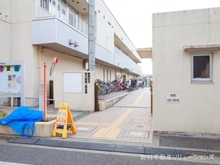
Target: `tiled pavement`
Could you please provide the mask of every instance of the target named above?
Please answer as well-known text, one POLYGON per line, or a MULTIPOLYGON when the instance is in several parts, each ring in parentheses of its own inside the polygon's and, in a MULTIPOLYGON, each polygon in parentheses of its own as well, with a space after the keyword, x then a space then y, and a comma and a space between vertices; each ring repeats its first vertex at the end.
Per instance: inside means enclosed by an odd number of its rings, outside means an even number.
MULTIPOLYGON (((130 148, 134 146, 124 146, 120 144, 136 145, 130 142, 137 142, 139 147, 139 142, 143 142, 142 149, 144 145, 144 153, 148 154, 153 152, 149 150, 153 150, 154 154, 158 155, 161 151, 163 156, 165 154, 164 149, 168 154, 172 149, 172 152, 179 148, 168 148, 167 151, 165 147, 161 148, 156 148, 152 143, 152 130, 153 132, 152 118, 150 112, 150 90, 146 88, 130 92, 128 95, 112 107, 102 111, 92 113, 81 119, 76 121, 75 123, 78 133, 76 134, 69 133, 68 138, 63 140, 60 136, 48 138, 52 142, 57 142, 56 140, 57 138, 60 143, 67 144, 68 148, 71 143, 74 149, 73 143, 76 145, 82 144, 78 141, 83 141, 89 142, 91 138, 91 141, 95 141, 99 143, 83 143, 83 144, 88 144, 88 149, 93 149, 97 150, 97 146, 89 147, 89 145, 97 145, 103 140, 107 140, 111 141, 115 143, 115 148, 124 149, 122 152, 130 152, 134 153, 134 149, 130 148), (153 149, 148 147, 153 146, 153 149), (78 142, 71 142, 69 141, 76 141, 78 142), (119 143, 121 142, 127 142, 125 143, 119 143), (128 147, 130 147, 129 151, 128 151, 128 147)), ((194 150, 188 150, 188 152, 186 148, 181 151, 187 151, 187 153, 193 153, 197 155, 201 151, 194 150)), ((82 112, 72 112, 72 116, 76 116, 82 112)), ((107 144, 100 144, 99 149, 103 150, 103 145, 109 145, 107 144)), ((42 141, 46 140, 47 146, 50 144, 47 139, 39 139, 42 141)), ((177 156, 180 156, 181 149, 177 152, 177 156)), ((53 107, 48 108, 51 110, 50 113, 53 113, 53 107)), ((193 160, 192 156, 190 157, 194 162, 196 159, 193 160)), ((105 99, 105 96, 102 96, 102 99, 105 99)), ((200 154, 205 152, 202 150, 200 154)), ((214 158, 218 161, 220 159, 214 158)), ((113 94, 117 96, 117 93, 113 94)))
MULTIPOLYGON (((77 134, 73 134, 70 132, 68 136, 67 140, 82 139, 105 140, 111 140, 133 142, 143 142, 152 143, 152 118, 150 112, 150 92, 149 88, 145 88, 130 92, 129 94, 113 106, 105 110, 92 113, 75 122, 75 125, 77 129, 77 134)), ((125 91, 120 92, 116 92, 109 95, 101 96, 100 97, 101 100, 107 100, 112 97, 112 98, 116 97, 121 94, 125 93, 125 91)), ((57 114, 57 110, 53 108, 53 105, 48 105, 48 114, 57 114)), ((72 116, 74 117, 81 114, 83 112, 72 112, 72 116)), ((16 108, 0 108, 9 112, 14 111, 12 110, 16 108)), ((55 137, 51 137, 51 139, 62 138, 59 136, 55 137)))
POLYGON ((149 89, 145 88, 134 91, 130 92, 129 95, 124 98, 112 107, 109 108, 103 111, 96 112, 85 117, 79 120, 75 123, 77 130, 77 134, 69 134, 68 137, 69 140, 73 138, 90 138, 95 139, 116 140, 124 141, 141 142, 148 142, 148 143, 152 142, 152 118, 150 112, 150 93, 149 89))

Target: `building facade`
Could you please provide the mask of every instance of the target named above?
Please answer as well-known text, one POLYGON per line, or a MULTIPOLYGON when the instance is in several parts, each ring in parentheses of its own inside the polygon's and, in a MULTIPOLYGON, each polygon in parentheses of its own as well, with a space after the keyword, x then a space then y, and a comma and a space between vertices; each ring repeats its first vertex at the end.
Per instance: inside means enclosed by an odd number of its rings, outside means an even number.
POLYGON ((153 56, 153 109, 154 131, 157 132, 180 132, 189 133, 220 134, 220 124, 219 120, 220 110, 220 76, 219 72, 220 68, 220 18, 220 8, 209 8, 211 9, 206 9, 183 11, 153 14, 153 46, 152 50, 153 56))
MULTIPOLYGON (((15 0, 0 0, 0 62, 8 62, 25 61, 25 89, 26 105, 31 106, 37 106, 38 102, 39 84, 43 82, 43 63, 47 62, 47 86, 49 91, 49 81, 54 79, 49 74, 50 66, 54 57, 58 57, 59 61, 54 71, 87 71, 88 55, 88 0, 75 1, 69 0, 36 0, 32 1, 26 0, 19 1, 15 0)), ((130 40, 102 0, 95 0, 96 39, 95 43, 96 67, 95 78, 100 79, 105 81, 119 78, 125 75, 127 79, 138 76, 142 74, 141 67, 137 64, 142 61, 134 46, 130 40)))

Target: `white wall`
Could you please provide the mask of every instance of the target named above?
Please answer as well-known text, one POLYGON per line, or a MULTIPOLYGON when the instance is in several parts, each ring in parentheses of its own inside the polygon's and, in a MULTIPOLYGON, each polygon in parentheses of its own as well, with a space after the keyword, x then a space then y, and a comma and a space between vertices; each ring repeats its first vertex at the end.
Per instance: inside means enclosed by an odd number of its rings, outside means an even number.
POLYGON ((209 9, 185 11, 154 14, 153 17, 153 84, 153 107, 154 131, 161 131, 191 132, 198 133, 220 133, 220 126, 219 122, 220 110, 220 76, 219 72, 220 68, 220 51, 213 52, 213 83, 191 83, 190 54, 183 51, 183 46, 190 44, 203 44, 220 43, 220 8, 215 8, 213 9, 209 9), (173 92, 180 93, 180 103, 166 103, 165 99, 168 92, 173 92))
POLYGON ((99 80, 105 81, 109 80, 111 81, 116 79, 115 74, 115 69, 113 68, 107 67, 99 64, 97 65, 96 63, 96 73, 95 78, 97 79, 101 79, 99 80), (107 75, 107 69, 108 71, 108 78, 107 75), (111 73, 111 77, 110 75, 111 73), (104 72, 106 73, 103 73, 104 72))
POLYGON ((11 54, 11 61, 25 61, 25 68, 26 66, 25 75, 25 96, 28 97, 36 98, 38 97, 38 93, 37 88, 34 88, 38 85, 38 81, 37 64, 38 64, 37 57, 34 53, 34 48, 31 43, 32 38, 31 33, 31 21, 33 17, 33 1, 25 0, 20 1, 12 0, 11 1, 11 54))
POLYGON ((135 47, 128 37, 119 24, 112 14, 106 6, 102 0, 96 0, 96 2, 95 6, 97 14, 96 13, 97 27, 97 43, 109 50, 109 51, 114 52, 114 33, 121 38, 123 38, 122 42, 131 50, 129 51, 133 51, 134 54, 140 61, 141 59, 139 55, 136 51, 136 49, 135 47))
MULTIPOLYGON (((80 111, 93 111, 95 110, 94 101, 94 83, 93 85, 94 79, 94 73, 92 72, 86 72, 88 73, 86 74, 90 74, 90 81, 84 82, 86 77, 85 75, 86 73, 84 72, 78 72, 77 70, 77 74, 81 75, 81 80, 79 79, 80 77, 78 77, 78 81, 78 82, 81 81, 81 84, 77 84, 78 86, 75 84, 71 84, 75 86, 70 87, 72 86, 66 80, 69 80, 66 78, 71 76, 70 75, 66 77, 65 81, 64 83, 64 76, 63 78, 64 71, 60 71, 62 72, 55 72, 53 76, 54 80, 54 86, 57 90, 54 91, 55 104, 55 108, 57 108, 59 107, 61 103, 68 103, 68 106, 69 104, 71 110, 80 111), (64 86, 65 84, 69 84, 67 89, 64 90, 64 86), (85 89, 85 86, 87 86, 87 89, 85 89), (77 92, 76 90, 76 86, 77 88, 77 92), (81 90, 79 89, 80 87, 81 89, 81 90)), ((73 76, 74 72, 67 72, 69 73, 73 76)), ((73 81, 73 80, 70 79, 70 82, 73 81)), ((76 77, 74 77, 74 82, 75 80, 76 77)))
POLYGON ((114 31, 115 29, 110 25, 108 23, 109 21, 112 25, 113 21, 113 19, 110 13, 106 8, 102 1, 101 0, 97 0, 95 5, 96 5, 97 14, 96 15, 96 21, 97 21, 96 25, 97 25, 96 29, 97 33, 96 38, 96 42, 111 52, 114 52, 114 31))
POLYGON ((10 7, 10 0, 6 1, 4 0, 0 0, 0 13, 1 11, 0 20, 0 54, 0 62, 9 62, 11 59, 11 51, 10 47, 11 37, 11 29, 10 22, 11 18, 10 7))
POLYGON ((43 76, 44 62, 46 62, 47 66, 47 94, 49 97, 49 80, 53 80, 53 76, 54 75, 50 76, 50 68, 52 64, 54 57, 57 57, 58 59, 58 63, 55 67, 54 72, 71 71, 69 72, 77 71, 81 72, 86 70, 83 68, 83 60, 78 58, 61 53, 48 49, 47 48, 42 50, 42 47, 39 47, 39 75, 40 73, 39 79, 39 83, 43 83, 43 76))
MULTIPOLYGON (((19 1, 17 0, 0 0, 0 10, 2 14, 0 16, 0 60, 8 62, 25 61, 26 68, 25 73, 25 96, 36 99, 38 98, 38 85, 43 82, 43 62, 47 62, 47 67, 48 81, 53 78, 49 76, 49 68, 54 57, 59 57, 59 62, 55 69, 65 71, 84 71, 82 59, 77 58, 61 53, 56 52, 49 49, 44 49, 39 46, 33 46, 32 43, 33 36, 32 33, 32 21, 34 18, 34 1, 26 0, 19 1)), ((98 23, 97 31, 100 31, 97 36, 97 43, 102 44, 102 46, 110 50, 114 53, 114 32, 119 35, 120 33, 126 40, 124 41, 127 46, 134 47, 125 35, 117 23, 105 6, 101 0, 97 1, 96 8, 103 7, 106 14, 106 20, 109 19, 114 27, 109 26, 108 22, 103 21, 103 15, 97 12, 97 25, 98 23)), ((108 70, 109 74, 106 80, 111 78, 111 80, 115 79, 115 69, 100 65, 97 68, 97 78, 103 79, 103 69, 108 70), (110 74, 110 69, 111 71, 111 77, 110 74)), ((88 48, 85 44, 81 44, 78 48, 79 49, 83 46, 83 50, 88 48)), ((63 38, 58 36, 58 39, 63 38)), ((83 16, 85 19, 86 17, 84 14, 83 16)), ((68 44, 68 39, 67 42, 64 44, 68 44)))
POLYGON ((6 0, 8 1, 3 0, 0 0, 0 12, 1 10, 0 20, 6 22, 10 23, 11 19, 11 13, 10 9, 11 5, 11 0, 6 0))
POLYGON ((7 62, 11 60, 11 48, 10 50, 11 46, 10 44, 11 40, 11 28, 10 24, 1 20, 1 17, 0 19, 0 39, 1 37, 0 44, 0 62, 7 62))

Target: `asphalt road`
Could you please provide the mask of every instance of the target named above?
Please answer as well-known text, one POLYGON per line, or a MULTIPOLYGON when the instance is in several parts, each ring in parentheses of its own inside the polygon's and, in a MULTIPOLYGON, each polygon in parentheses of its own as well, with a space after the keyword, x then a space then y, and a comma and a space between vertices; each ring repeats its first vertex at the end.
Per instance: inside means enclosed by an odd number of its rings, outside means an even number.
POLYGON ((21 145, 5 143, 0 143, 0 165, 14 165, 23 164, 46 165, 199 165, 203 165, 214 164, 212 163, 202 163, 204 162, 196 163, 186 161, 182 159, 172 160, 174 159, 168 160, 163 160, 168 158, 163 157, 159 157, 155 160, 152 156, 142 155, 129 154, 119 153, 103 152, 84 150, 67 149, 61 148, 56 148, 41 146, 21 145))

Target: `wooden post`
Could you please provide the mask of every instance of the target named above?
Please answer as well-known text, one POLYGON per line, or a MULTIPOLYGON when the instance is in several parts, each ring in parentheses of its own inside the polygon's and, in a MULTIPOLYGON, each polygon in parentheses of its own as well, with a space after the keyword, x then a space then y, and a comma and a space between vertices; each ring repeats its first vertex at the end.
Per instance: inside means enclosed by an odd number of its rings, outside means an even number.
POLYGON ((95 82, 94 84, 95 92, 95 98, 94 96, 95 102, 95 111, 99 111, 99 107, 98 98, 98 86, 95 82))

